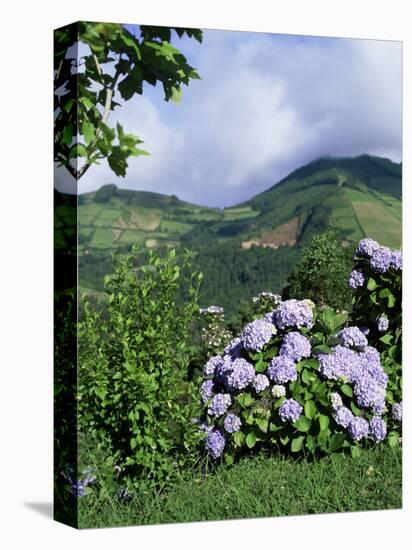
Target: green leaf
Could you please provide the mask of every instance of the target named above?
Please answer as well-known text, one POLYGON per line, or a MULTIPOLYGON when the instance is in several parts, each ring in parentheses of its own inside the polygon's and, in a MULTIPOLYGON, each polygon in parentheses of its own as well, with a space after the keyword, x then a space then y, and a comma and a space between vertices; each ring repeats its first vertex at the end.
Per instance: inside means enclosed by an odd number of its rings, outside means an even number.
POLYGON ((255 421, 256 424, 263 433, 267 433, 269 423, 267 419, 265 419, 257 418, 255 421))
POLYGON ((396 303, 396 299, 389 288, 383 288, 379 293, 379 298, 387 298, 387 306, 388 308, 392 308, 394 307, 396 303))
POLYGON ((239 447, 243 446, 245 442, 245 435, 240 431, 239 431, 234 434, 233 439, 236 446, 239 447))
POLYGON ((292 440, 291 447, 291 451, 294 452, 298 452, 302 450, 304 441, 305 440, 305 436, 300 436, 292 440))
POLYGON ((70 124, 65 126, 63 130, 63 134, 61 139, 61 143, 65 145, 71 145, 73 136, 73 126, 74 125, 70 124))
POLYGON ((359 446, 352 446, 351 449, 351 454, 353 458, 359 458, 361 455, 361 450, 359 446))
POLYGON ((317 412, 317 408, 315 402, 311 400, 305 402, 304 409, 305 416, 310 419, 313 419, 315 416, 317 412))
POLYGON ((320 430, 323 431, 327 429, 329 425, 330 421, 330 419, 328 416, 324 415, 319 415, 319 420, 320 430))
POLYGON ((180 86, 172 86, 171 89, 171 98, 174 103, 179 103, 181 100, 183 93, 183 92, 180 86))
POLYGON ((310 420, 305 416, 301 415, 297 421, 293 423, 293 425, 298 431, 302 432, 306 432, 310 430, 311 424, 310 420))
POLYGON ((390 333, 388 333, 378 339, 385 344, 389 344, 391 343, 393 339, 393 335, 390 333))
POLYGON ((399 435, 397 432, 393 431, 389 433, 388 438, 388 443, 391 448, 393 448, 399 446, 399 435))
POLYGON ((328 446, 329 438, 331 433, 329 429, 325 429, 325 430, 320 431, 317 437, 319 445, 325 450, 327 450, 328 446))
POLYGON ((342 384, 340 388, 341 392, 345 395, 349 397, 353 397, 353 392, 352 387, 347 384, 342 384))
POLYGON ((335 452, 340 449, 343 445, 345 441, 345 436, 342 434, 335 434, 330 437, 329 449, 331 453, 335 452))
POLYGON ((256 437, 254 433, 255 432, 250 432, 246 437, 246 444, 250 449, 254 447, 256 443, 256 437))
POLYGON ((374 291, 378 286, 374 278, 372 277, 371 276, 368 280, 367 285, 367 289, 370 291, 374 291))
POLYGON ((85 120, 82 125, 82 133, 84 137, 87 146, 88 145, 89 145, 94 138, 95 137, 95 133, 94 126, 89 121, 85 120))

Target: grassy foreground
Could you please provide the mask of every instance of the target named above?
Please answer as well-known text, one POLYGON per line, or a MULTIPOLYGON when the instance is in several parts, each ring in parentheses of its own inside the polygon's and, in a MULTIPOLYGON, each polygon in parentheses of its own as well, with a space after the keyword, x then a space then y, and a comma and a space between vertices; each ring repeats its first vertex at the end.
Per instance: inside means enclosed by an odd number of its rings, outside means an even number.
POLYGON ((88 528, 229 519, 250 518, 335 512, 394 509, 402 507, 402 463, 401 450, 382 445, 364 451, 359 458, 335 455, 312 462, 305 459, 298 460, 280 457, 266 457, 262 455, 246 459, 231 467, 221 466, 209 475, 196 475, 175 485, 167 494, 160 495, 147 491, 137 496, 126 505, 114 497, 99 502, 92 493, 79 500, 79 527, 88 528))

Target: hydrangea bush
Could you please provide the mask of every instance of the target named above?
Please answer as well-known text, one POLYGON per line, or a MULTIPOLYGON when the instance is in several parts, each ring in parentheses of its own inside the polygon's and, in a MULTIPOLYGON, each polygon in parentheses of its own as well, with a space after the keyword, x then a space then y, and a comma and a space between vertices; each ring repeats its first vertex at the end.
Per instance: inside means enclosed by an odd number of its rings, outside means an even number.
MULTIPOLYGON (((350 449, 353 455, 359 454, 361 445, 379 443, 387 439, 391 445, 399 444, 402 413, 400 373, 387 359, 383 360, 376 346, 376 334, 381 338, 382 319, 386 319, 396 333, 401 318, 391 319, 388 309, 380 304, 376 330, 370 329, 370 338, 363 318, 362 329, 349 321, 348 312, 337 312, 326 306, 319 309, 312 301, 291 299, 279 302, 273 310, 247 324, 238 336, 227 346, 222 354, 214 356, 205 364, 200 392, 204 410, 201 420, 206 450, 213 460, 223 457, 229 464, 247 450, 262 447, 278 449, 294 453, 303 452, 311 454, 328 453, 350 449)), ((388 265, 385 251, 369 242, 361 241, 355 260, 355 271, 363 276, 351 274, 349 279, 357 289, 368 284, 372 274, 363 265, 368 257, 360 255, 363 250, 374 256, 374 267, 370 266, 371 271, 379 269, 379 278, 387 273, 396 278, 400 259, 394 252, 388 265)), ((386 291, 380 298, 388 298, 386 291)))
POLYGON ((356 250, 354 258, 354 269, 348 278, 348 285, 353 291, 353 307, 351 317, 352 323, 360 327, 370 342, 380 353, 380 359, 389 378, 387 388, 387 401, 390 406, 396 406, 402 399, 402 275, 403 260, 401 251, 382 246, 377 242, 371 239, 365 238, 360 241, 356 250))

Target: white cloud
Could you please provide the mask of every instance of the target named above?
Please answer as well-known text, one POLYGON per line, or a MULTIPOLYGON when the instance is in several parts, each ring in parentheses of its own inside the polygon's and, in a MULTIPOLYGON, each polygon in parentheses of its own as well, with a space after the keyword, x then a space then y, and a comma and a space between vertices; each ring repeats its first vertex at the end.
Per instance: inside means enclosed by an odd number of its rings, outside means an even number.
MULTIPOLYGON (((131 159, 127 178, 115 182, 125 187, 171 193, 190 201, 212 205, 224 205, 236 203, 271 185, 290 171, 320 155, 353 155, 365 153, 378 154, 401 161, 401 43, 365 40, 290 37, 251 33, 206 31, 203 44, 194 46, 188 41, 182 44, 190 63, 193 57, 203 80, 192 82, 185 91, 181 105, 164 103, 158 90, 147 90, 147 94, 125 104, 115 114, 127 131, 137 133, 145 142, 143 146, 152 156, 131 159)), ((90 190, 115 179, 107 166, 90 169, 80 183, 81 190, 90 190)))

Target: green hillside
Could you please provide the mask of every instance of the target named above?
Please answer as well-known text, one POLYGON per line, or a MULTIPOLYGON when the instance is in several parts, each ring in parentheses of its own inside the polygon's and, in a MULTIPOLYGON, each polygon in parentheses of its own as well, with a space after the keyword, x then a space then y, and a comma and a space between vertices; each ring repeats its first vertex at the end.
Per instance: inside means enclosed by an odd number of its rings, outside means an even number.
MULTIPOLYGON (((144 257, 146 250, 155 247, 191 248, 195 253, 196 265, 205 275, 202 298, 205 305, 215 301, 230 309, 236 301, 246 300, 261 290, 280 291, 299 257, 301 247, 332 221, 337 228, 344 246, 351 246, 365 235, 391 247, 400 247, 402 230, 402 166, 387 159, 363 155, 355 158, 322 158, 296 170, 275 185, 245 202, 226 209, 204 207, 183 201, 177 197, 150 192, 118 189, 114 184, 102 186, 97 192, 80 195, 78 201, 78 219, 79 237, 78 244, 80 285, 89 289, 102 290, 103 275, 111 270, 111 251, 128 251, 133 243, 139 244, 144 257)), ((55 247, 64 247, 74 237, 74 226, 64 200, 57 196, 55 214, 56 226, 55 247)))

